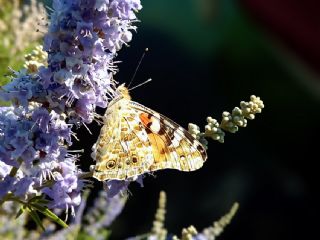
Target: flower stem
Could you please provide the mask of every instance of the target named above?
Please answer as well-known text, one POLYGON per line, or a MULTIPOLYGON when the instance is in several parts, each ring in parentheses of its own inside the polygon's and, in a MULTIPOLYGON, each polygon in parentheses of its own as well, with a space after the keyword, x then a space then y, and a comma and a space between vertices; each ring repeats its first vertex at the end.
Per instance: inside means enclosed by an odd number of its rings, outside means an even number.
POLYGON ((16 175, 19 168, 13 167, 12 166, 11 172, 10 170, 9 176, 14 177, 16 175))

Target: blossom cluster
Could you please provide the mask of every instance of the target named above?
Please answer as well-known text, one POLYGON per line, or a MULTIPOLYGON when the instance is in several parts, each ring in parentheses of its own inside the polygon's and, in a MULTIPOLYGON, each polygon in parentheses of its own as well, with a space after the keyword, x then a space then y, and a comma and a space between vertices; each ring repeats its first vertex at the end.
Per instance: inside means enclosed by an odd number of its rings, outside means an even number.
MULTIPOLYGON (((35 103, 25 108, 4 107, 0 108, 0 145, 1 173, 0 177, 4 180, 0 182, 0 185, 4 185, 0 189, 0 197, 2 197, 9 191, 16 196, 26 198, 25 194, 36 193, 35 188, 41 186, 42 181, 53 178, 67 180, 62 176, 78 171, 71 168, 74 161, 73 156, 68 154, 66 146, 71 144, 71 127, 63 120, 63 115, 59 115, 54 111, 49 112, 46 108, 42 107, 35 103), (8 172, 13 168, 17 170, 17 174, 14 176, 8 172)), ((65 183, 65 188, 71 191, 77 188, 65 183)), ((59 183, 53 186, 58 187, 59 183)))
POLYGON ((50 25, 44 41, 44 49, 48 54, 47 66, 37 66, 38 71, 29 73, 25 70, 15 72, 11 82, 1 88, 0 93, 0 100, 12 102, 12 107, 0 107, 0 200, 4 201, 9 197, 17 197, 26 201, 36 195, 44 194, 52 200, 49 205, 50 208, 57 208, 68 209, 80 204, 81 198, 80 194, 85 182, 79 178, 81 171, 76 164, 77 156, 70 154, 68 148, 72 143, 72 126, 91 123, 94 118, 96 106, 106 108, 108 103, 114 92, 113 76, 116 72, 116 67, 112 63, 117 51, 132 38, 131 30, 136 30, 132 24, 136 19, 135 12, 142 8, 139 0, 53 0, 53 11, 50 16, 50 25))
POLYGON ((40 68, 36 78, 26 75, 18 76, 9 84, 5 86, 1 95, 3 99, 26 107, 28 101, 35 101, 43 104, 59 113, 64 112, 68 117, 76 122, 90 123, 93 119, 96 106, 107 108, 108 96, 113 95, 113 75, 116 71, 113 61, 117 50, 124 44, 130 41, 132 37, 130 30, 136 30, 132 23, 136 18, 134 12, 141 9, 140 0, 127 1, 123 0, 99 0, 95 1, 83 0, 53 0, 53 10, 49 30, 44 39, 44 50, 48 52, 48 67, 40 68))

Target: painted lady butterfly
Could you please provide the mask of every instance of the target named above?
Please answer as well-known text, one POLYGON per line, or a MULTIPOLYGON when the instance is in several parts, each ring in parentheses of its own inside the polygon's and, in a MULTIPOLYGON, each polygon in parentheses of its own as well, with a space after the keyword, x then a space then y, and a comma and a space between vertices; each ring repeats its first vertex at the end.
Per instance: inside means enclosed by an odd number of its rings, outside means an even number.
POLYGON ((124 85, 120 85, 117 89, 119 96, 115 98, 111 101, 105 114, 104 125, 101 130, 94 152, 96 163, 94 170, 93 177, 101 181, 111 179, 123 180, 131 177, 135 177, 141 174, 167 168, 176 169, 183 171, 191 171, 199 169, 203 164, 207 157, 204 147, 187 131, 171 120, 148 108, 136 102, 132 101, 128 90, 124 85))

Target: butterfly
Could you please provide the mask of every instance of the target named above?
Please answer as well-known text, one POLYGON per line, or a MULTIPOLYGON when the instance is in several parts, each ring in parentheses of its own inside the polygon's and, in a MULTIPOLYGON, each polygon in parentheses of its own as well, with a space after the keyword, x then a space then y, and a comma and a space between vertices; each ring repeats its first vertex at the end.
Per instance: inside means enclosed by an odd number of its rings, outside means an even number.
POLYGON ((94 149, 93 157, 95 158, 96 164, 94 168, 93 177, 101 181, 114 179, 121 180, 125 180, 129 178, 134 178, 145 173, 163 169, 176 169, 182 171, 193 171, 201 168, 204 162, 207 158, 206 150, 189 132, 170 119, 136 102, 132 101, 127 88, 122 84, 116 89, 117 95, 110 103, 104 116, 104 123, 94 149))

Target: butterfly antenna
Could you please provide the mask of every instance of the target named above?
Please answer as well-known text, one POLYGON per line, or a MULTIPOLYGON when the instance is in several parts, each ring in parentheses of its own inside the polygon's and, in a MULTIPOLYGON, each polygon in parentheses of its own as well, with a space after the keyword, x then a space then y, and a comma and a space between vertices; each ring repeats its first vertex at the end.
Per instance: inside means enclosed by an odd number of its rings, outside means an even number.
POLYGON ((150 49, 146 48, 141 57, 138 64, 132 77, 128 86, 128 88, 129 88, 133 81, 142 62, 143 58, 144 59, 146 52, 150 51, 148 50, 150 49))
POLYGON ((128 90, 130 91, 145 84, 153 80, 151 78, 147 80, 146 81, 131 88, 128 90))

